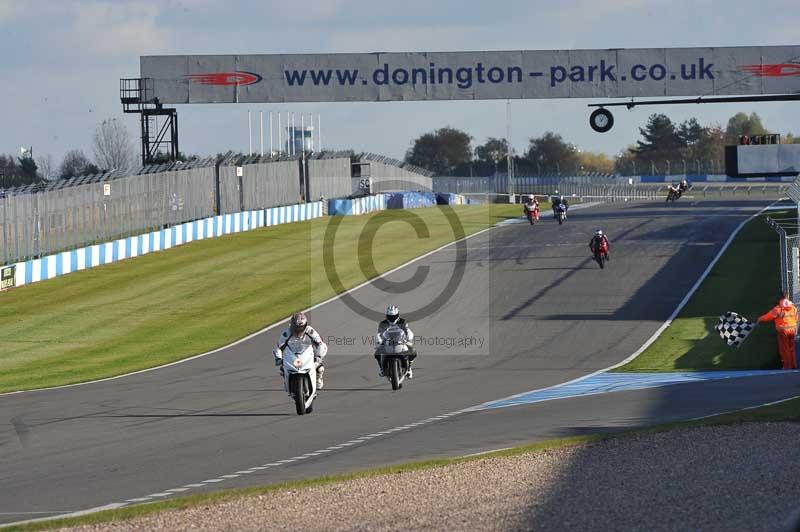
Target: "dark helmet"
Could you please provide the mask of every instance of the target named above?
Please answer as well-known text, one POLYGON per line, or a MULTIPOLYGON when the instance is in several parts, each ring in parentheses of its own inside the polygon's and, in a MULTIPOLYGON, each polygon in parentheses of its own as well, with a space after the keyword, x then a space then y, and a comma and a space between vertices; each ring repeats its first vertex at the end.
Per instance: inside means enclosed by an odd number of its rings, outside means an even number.
POLYGON ((390 305, 386 311, 386 318, 388 322, 392 323, 396 323, 399 318, 399 308, 394 305, 390 305))
POLYGON ((305 331, 308 322, 307 318, 305 314, 301 312, 292 315, 291 320, 291 329, 292 333, 296 335, 301 333, 305 331))

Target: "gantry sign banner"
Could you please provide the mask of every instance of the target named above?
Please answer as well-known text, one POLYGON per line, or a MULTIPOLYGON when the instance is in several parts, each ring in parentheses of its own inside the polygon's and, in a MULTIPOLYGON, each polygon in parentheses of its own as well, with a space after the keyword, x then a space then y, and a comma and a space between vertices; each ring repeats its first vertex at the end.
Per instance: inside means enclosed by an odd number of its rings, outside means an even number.
POLYGON ((141 77, 145 79, 145 98, 165 104, 214 103, 309 102, 512 99, 791 94, 800 92, 800 46, 749 47, 453 52, 367 53, 341 54, 141 56, 141 77))

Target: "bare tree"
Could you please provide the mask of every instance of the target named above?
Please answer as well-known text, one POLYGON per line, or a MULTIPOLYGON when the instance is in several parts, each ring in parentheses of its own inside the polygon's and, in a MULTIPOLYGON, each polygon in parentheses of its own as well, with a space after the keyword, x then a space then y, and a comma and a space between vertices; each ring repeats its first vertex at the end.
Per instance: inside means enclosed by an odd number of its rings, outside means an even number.
POLYGON ((95 174, 100 172, 97 166, 91 163, 82 150, 76 149, 68 152, 65 156, 59 168, 59 177, 65 179, 85 175, 95 174))
POLYGON ((113 169, 124 173, 132 169, 134 165, 135 153, 129 131, 123 123, 115 118, 110 118, 98 124, 93 139, 93 151, 96 165, 100 168, 109 170, 113 169))
POLYGON ((39 174, 46 180, 48 180, 56 178, 56 170, 55 163, 51 154, 46 154, 45 156, 41 156, 37 157, 36 162, 39 169, 39 174))

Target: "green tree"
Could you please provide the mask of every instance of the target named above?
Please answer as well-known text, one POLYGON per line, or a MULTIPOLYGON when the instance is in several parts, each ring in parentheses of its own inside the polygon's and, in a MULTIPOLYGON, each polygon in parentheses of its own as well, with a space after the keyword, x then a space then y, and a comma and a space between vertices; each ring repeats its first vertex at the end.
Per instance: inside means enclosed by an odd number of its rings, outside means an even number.
POLYGON ((26 157, 15 160, 12 156, 4 155, 0 155, 0 189, 4 189, 36 183, 41 181, 40 175, 38 175, 35 162, 31 159, 26 157))
POLYGON ((424 134, 413 141, 405 156, 405 161, 411 164, 425 168, 439 175, 450 175, 460 165, 468 163, 472 160, 471 136, 465 132, 449 127, 444 127, 433 132, 424 134))
POLYGON ((702 173, 702 167, 710 162, 716 162, 711 168, 717 167, 717 162, 720 168, 724 159, 725 141, 725 132, 719 124, 703 128, 696 142, 686 148, 685 158, 689 160, 689 167, 695 169, 698 173, 702 173))
POLYGON ((640 134, 644 139, 637 141, 636 153, 644 160, 658 160, 667 159, 671 153, 674 156, 682 146, 677 130, 673 122, 665 114, 653 114, 648 118, 648 122, 644 128, 639 128, 640 134))
POLYGON ((725 132, 725 142, 728 144, 738 144, 741 136, 745 135, 750 136, 767 134, 768 132, 763 125, 760 117, 753 111, 749 116, 742 112, 739 112, 729 119, 725 132))
POLYGON ((484 145, 478 146, 475 150, 475 156, 478 161, 489 163, 493 163, 507 158, 508 150, 508 141, 505 139, 500 139, 492 137, 489 137, 484 145))
POLYGON ((529 139, 529 145, 525 157, 531 166, 536 168, 538 173, 570 173, 579 171, 580 167, 579 151, 573 144, 565 142, 561 135, 547 131, 541 137, 529 139))
POLYGON ((691 147, 698 143, 703 135, 704 129, 695 118, 688 119, 690 120, 685 121, 678 126, 676 133, 679 143, 683 147, 691 147))
POLYGON ((31 183, 40 181, 41 179, 38 173, 38 168, 36 163, 32 157, 18 157, 20 172, 22 178, 31 183))

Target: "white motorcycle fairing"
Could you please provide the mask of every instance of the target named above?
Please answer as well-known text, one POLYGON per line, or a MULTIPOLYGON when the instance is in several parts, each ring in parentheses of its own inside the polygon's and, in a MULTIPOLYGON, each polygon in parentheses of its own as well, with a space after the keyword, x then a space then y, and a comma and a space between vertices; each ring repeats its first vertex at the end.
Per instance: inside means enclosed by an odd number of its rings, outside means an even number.
POLYGON ((303 345, 304 349, 299 353, 293 352, 291 342, 283 349, 284 387, 289 396, 294 398, 300 415, 311 408, 313 402, 317 395, 317 370, 314 358, 314 349, 312 345, 303 345), (299 401, 295 396, 298 388, 305 388, 304 397, 299 401), (304 385, 300 387, 300 380, 304 380, 304 385), (305 406, 300 408, 300 401, 305 406))

